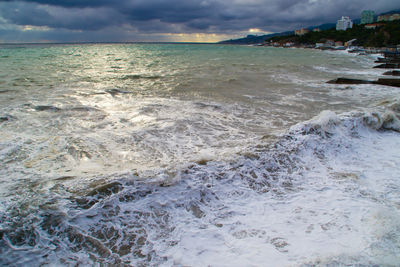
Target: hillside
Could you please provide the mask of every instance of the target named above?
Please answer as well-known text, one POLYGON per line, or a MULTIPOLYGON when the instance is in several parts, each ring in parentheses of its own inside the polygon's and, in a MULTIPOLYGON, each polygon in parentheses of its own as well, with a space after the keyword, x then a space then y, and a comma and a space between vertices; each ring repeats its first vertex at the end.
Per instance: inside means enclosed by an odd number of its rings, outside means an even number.
POLYGON ((227 40, 219 42, 219 44, 236 44, 240 45, 253 44, 260 44, 264 43, 267 39, 269 39, 273 37, 282 36, 288 36, 293 34, 293 31, 289 31, 287 32, 277 33, 265 35, 258 36, 254 35, 249 35, 246 37, 235 39, 227 40))
POLYGON ((353 44, 366 47, 380 47, 400 44, 400 21, 389 22, 383 23, 384 25, 375 29, 367 29, 362 25, 354 25, 353 28, 345 31, 336 31, 336 29, 332 29, 319 32, 311 32, 301 36, 297 36, 293 35, 284 37, 273 37, 269 39, 269 41, 282 43, 291 42, 300 45, 307 45, 324 42, 330 40, 346 42, 352 39, 357 39, 357 41, 353 44))
MULTIPOLYGON (((310 44, 325 38, 329 39, 333 39, 338 38, 337 41, 347 41, 354 38, 347 39, 350 34, 355 34, 357 31, 356 35, 360 38, 354 37, 360 40, 359 42, 363 44, 369 44, 372 46, 377 46, 386 44, 396 40, 396 38, 389 38, 385 37, 385 32, 392 32, 393 30, 386 29, 381 32, 378 32, 376 37, 368 36, 371 32, 369 33, 360 28, 357 27, 357 24, 360 23, 360 19, 358 18, 353 20, 354 24, 356 24, 354 28, 352 28, 356 30, 348 33, 333 33, 337 31, 335 29, 336 23, 327 23, 316 26, 310 26, 306 28, 310 30, 317 28, 322 29, 321 35, 315 34, 317 35, 311 34, 311 36, 306 36, 305 39, 298 40, 294 35, 294 31, 288 31, 284 32, 258 36, 253 35, 249 35, 243 38, 227 40, 219 42, 221 44, 237 44, 241 45, 252 44, 259 44, 263 43, 267 40, 283 40, 292 41, 296 43, 301 43, 310 44), (286 36, 289 38, 284 38, 286 36)), ((400 9, 398 9, 379 14, 375 16, 396 13, 400 13, 400 9)))

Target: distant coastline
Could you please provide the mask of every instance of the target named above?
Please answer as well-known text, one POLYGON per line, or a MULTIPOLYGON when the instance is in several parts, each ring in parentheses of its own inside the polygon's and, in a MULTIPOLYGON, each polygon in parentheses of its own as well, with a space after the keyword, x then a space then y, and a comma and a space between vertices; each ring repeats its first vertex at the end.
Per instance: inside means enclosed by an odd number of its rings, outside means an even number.
MULTIPOLYGON (((359 46, 374 47, 379 47, 400 44, 400 20, 394 21, 385 21, 381 22, 374 28, 366 28, 364 24, 360 24, 360 19, 354 19, 354 27, 343 31, 341 30, 338 31, 335 29, 336 23, 328 23, 316 26, 310 26, 303 29, 307 32, 297 36, 295 30, 258 36, 256 35, 249 35, 243 38, 227 40, 219 42, 221 44, 252 45, 260 45, 275 42, 279 42, 281 47, 286 43, 291 43, 294 45, 314 45, 319 42, 324 42, 327 40, 346 42, 353 39, 358 39, 354 44, 359 46)), ((400 10, 393 10, 378 15, 375 17, 393 13, 400 13, 400 10)))

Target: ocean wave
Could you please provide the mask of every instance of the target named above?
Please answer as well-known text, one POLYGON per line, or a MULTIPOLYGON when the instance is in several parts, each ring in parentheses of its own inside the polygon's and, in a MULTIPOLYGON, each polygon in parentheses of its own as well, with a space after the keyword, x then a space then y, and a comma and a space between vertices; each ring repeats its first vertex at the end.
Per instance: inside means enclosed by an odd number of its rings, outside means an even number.
POLYGON ((271 264, 276 265, 305 265, 354 264, 394 266, 400 259, 395 248, 400 242, 398 209, 400 205, 398 160, 400 101, 393 101, 371 111, 337 114, 331 111, 324 111, 315 118, 292 127, 274 143, 268 143, 263 139, 252 149, 229 162, 209 159, 191 163, 177 170, 161 169, 151 174, 133 172, 93 179, 93 183, 80 187, 76 185, 76 179, 63 179, 48 185, 31 182, 30 191, 15 196, 11 205, 2 202, 0 250, 9 257, 0 259, 2 264, 19 265, 33 262, 43 264, 98 264, 182 266, 235 266, 271 264))

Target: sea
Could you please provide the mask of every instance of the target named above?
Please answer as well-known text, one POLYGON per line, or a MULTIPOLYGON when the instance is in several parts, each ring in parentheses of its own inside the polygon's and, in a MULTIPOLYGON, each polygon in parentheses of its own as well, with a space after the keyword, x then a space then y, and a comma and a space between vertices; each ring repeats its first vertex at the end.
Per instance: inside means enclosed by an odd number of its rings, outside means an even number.
POLYGON ((372 84, 352 85, 327 84, 329 80, 341 77, 374 80, 380 78, 385 70, 372 68, 378 55, 359 55, 340 51, 204 44, 28 44, 0 45, 0 265, 5 266, 400 266, 400 88, 372 84))

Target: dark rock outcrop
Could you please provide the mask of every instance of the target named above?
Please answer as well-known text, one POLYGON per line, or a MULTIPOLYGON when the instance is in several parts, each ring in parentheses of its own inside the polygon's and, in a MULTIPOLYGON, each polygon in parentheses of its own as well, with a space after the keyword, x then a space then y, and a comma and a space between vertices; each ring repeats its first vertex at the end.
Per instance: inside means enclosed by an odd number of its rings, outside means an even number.
POLYGON ((396 70, 392 70, 394 71, 389 71, 382 74, 384 75, 399 76, 400 76, 400 71, 396 70))
POLYGON ((384 85, 389 86, 400 87, 400 79, 381 78, 376 81, 361 80, 357 79, 345 78, 336 78, 338 79, 331 80, 326 83, 335 84, 373 84, 384 85))
POLYGON ((391 86, 398 87, 400 87, 400 79, 395 79, 379 78, 381 79, 377 79, 379 80, 377 81, 372 82, 375 84, 391 86))
POLYGON ((396 59, 382 58, 377 58, 379 59, 374 62, 377 63, 400 63, 400 59, 396 59))
POLYGON ((374 66, 374 68, 388 68, 395 69, 400 68, 400 63, 385 63, 383 64, 379 64, 381 65, 374 66))
POLYGON ((336 78, 338 79, 331 80, 326 83, 335 84, 370 84, 374 82, 370 81, 362 80, 358 79, 344 78, 336 78))

